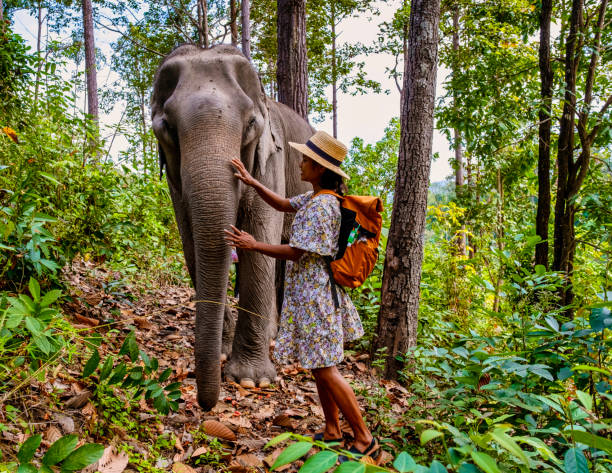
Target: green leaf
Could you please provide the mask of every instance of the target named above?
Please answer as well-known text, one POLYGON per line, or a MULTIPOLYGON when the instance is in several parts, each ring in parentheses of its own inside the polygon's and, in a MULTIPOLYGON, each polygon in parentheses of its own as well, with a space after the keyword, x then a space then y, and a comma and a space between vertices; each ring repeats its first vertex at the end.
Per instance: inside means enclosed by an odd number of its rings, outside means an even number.
POLYGON ((99 376, 99 380, 102 381, 106 379, 109 375, 113 367, 113 364, 114 360, 112 356, 108 356, 110 357, 107 357, 100 371, 99 376))
POLYGON ((52 183, 56 185, 61 185, 61 184, 55 177, 48 173, 42 172, 42 171, 38 174, 42 177, 46 179, 52 183))
POLYGON ((54 473, 52 469, 49 467, 43 464, 38 471, 38 473, 54 473))
POLYGON ((592 371, 597 372, 603 374, 607 376, 612 376, 612 371, 593 366, 587 365, 577 365, 572 367, 572 371, 592 371))
POLYGON ((313 444, 309 442, 298 442, 288 446, 277 458, 271 468, 273 470, 281 466, 291 463, 296 460, 300 458, 307 453, 308 453, 313 446, 313 444))
POLYGON ((17 454, 17 457, 20 463, 24 464, 29 462, 33 458, 36 451, 40 445, 42 438, 41 434, 37 434, 29 437, 21 446, 17 454))
POLYGON ((286 440, 292 436, 292 432, 285 432, 271 439, 264 447, 264 449, 266 449, 272 446, 274 446, 286 440))
POLYGON ((480 471, 476 466, 471 463, 462 463, 458 471, 458 473, 481 473, 481 469, 480 471))
POLYGON ((34 343, 43 353, 47 355, 51 352, 52 348, 52 347, 48 339, 45 335, 39 335, 41 336, 37 336, 33 337, 33 341, 34 343))
POLYGON ((476 451, 472 451, 470 454, 475 463, 486 473, 501 473, 498 467, 496 461, 492 457, 485 453, 476 451))
POLYGON ((612 440, 586 432, 582 431, 578 431, 574 430, 570 434, 575 441, 606 452, 612 456, 612 440))
POLYGON ((32 464, 30 463, 24 463, 20 464, 17 470, 17 473, 38 473, 39 470, 32 464))
POLYGON ((33 299, 33 300, 37 301, 36 300, 40 299, 40 286, 37 280, 32 277, 31 276, 29 282, 28 286, 33 299))
POLYGON ((42 298, 40 302, 41 307, 47 307, 57 300, 60 296, 61 296, 62 292, 61 290, 53 290, 48 292, 42 297, 42 298))
POLYGON ((529 461, 525 453, 515 441, 507 434, 503 430, 499 429, 494 429, 490 434, 491 438, 497 442, 501 447, 505 449, 520 460, 525 466, 529 466, 529 461))
POLYGON ((71 453, 61 464, 61 469, 67 471, 73 471, 80 470, 97 461, 102 455, 104 451, 104 446, 93 443, 84 445, 71 453))
POLYGON ((365 473, 366 466, 364 463, 352 461, 343 462, 339 467, 334 470, 334 473, 365 473))
POLYGON ((393 463, 394 468, 398 470, 401 473, 406 473, 411 472, 415 470, 417 465, 415 461, 411 455, 404 451, 403 451, 396 458, 393 463))
POLYGON ((448 473, 448 471, 444 466, 443 464, 436 460, 434 460, 431 464, 428 470, 428 473, 448 473))
POLYGON ((574 447, 567 449, 564 458, 565 473, 587 473, 589 472, 587 460, 584 455, 582 451, 574 447))
POLYGON ((332 451, 328 450, 324 450, 314 455, 307 459, 300 469, 299 469, 298 473, 323 473, 325 472, 335 465, 338 458, 338 454, 332 451))
POLYGON ((55 465, 65 459, 75 448, 78 442, 78 438, 77 435, 67 435, 62 437, 52 444, 47 451, 42 460, 42 464, 50 466, 55 465))
POLYGON ((25 317, 25 322, 26 328, 30 331, 33 336, 36 336, 41 335, 43 328, 42 324, 36 319, 32 317, 28 316, 25 317))
POLYGON ((172 369, 171 368, 167 368, 167 369, 163 371, 161 375, 159 376, 158 381, 159 382, 161 383, 165 381, 169 378, 172 373, 172 369))
POLYGON ((99 353, 97 349, 95 349, 86 364, 83 371, 82 377, 85 378, 89 377, 97 368, 100 362, 100 357, 99 353))
POLYGON ((591 326, 593 330, 597 331, 601 331, 605 329, 605 328, 612 329, 612 314, 610 308, 606 307, 600 307, 591 309, 589 320, 591 326))
POLYGON ((578 390, 576 390, 576 394, 578 398, 586 409, 587 411, 591 411, 593 406, 592 399, 590 395, 582 391, 578 390))
POLYGON ((427 429, 421 433, 420 439, 421 445, 424 445, 430 441, 438 437, 440 437, 444 435, 443 433, 436 430, 431 429, 427 429))

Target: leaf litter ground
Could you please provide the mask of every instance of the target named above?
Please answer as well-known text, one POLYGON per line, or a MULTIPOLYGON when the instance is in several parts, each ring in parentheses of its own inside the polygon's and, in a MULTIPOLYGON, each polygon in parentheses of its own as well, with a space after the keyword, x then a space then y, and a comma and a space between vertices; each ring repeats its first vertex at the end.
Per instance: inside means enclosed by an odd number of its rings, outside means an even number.
MULTIPOLYGON (((268 388, 245 388, 234 382, 223 381, 219 403, 209 412, 203 412, 197 403, 194 370, 193 340, 195 311, 191 287, 171 285, 148 289, 126 286, 119 274, 95 266, 90 262, 77 261, 63 273, 70 290, 71 301, 63 305, 64 312, 76 330, 105 337, 100 349, 101 355, 116 353, 125 335, 133 329, 141 349, 158 359, 160 367, 170 367, 175 371, 169 382, 180 381, 182 397, 178 411, 162 416, 144 399, 130 403, 124 390, 114 389, 109 394, 115 398, 112 406, 92 395, 95 379, 83 380, 81 376, 86 355, 59 364, 11 393, 0 406, 0 422, 5 426, 0 435, 0 446, 6 461, 14 457, 18 446, 33 432, 43 434, 43 446, 47 447, 63 435, 74 433, 83 441, 94 441, 107 447, 104 456, 88 470, 112 473, 143 471, 171 471, 178 473, 225 471, 267 471, 282 449, 282 445, 264 450, 264 445, 273 437, 287 431, 309 436, 322 429, 324 422, 314 382, 310 372, 295 365, 277 366, 278 380, 268 388)), ((339 367, 344 376, 355 386, 360 405, 367 407, 367 422, 372 430, 386 436, 384 462, 394 457, 393 446, 406 443, 399 432, 406 432, 406 414, 409 408, 408 392, 396 383, 379 380, 368 366, 368 355, 351 352, 339 367)), ((302 463, 298 462, 277 471, 296 471, 302 463)), ((351 432, 345 423, 342 429, 351 432)))

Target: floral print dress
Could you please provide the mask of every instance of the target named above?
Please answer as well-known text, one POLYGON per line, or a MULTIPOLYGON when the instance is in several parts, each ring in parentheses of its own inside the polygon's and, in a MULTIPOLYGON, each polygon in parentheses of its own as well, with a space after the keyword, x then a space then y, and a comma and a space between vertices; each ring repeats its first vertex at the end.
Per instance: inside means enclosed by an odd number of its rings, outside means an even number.
POLYGON ((360 338, 363 334, 363 329, 357 312, 349 296, 341 286, 337 287, 340 308, 336 309, 332 296, 329 275, 324 257, 335 255, 338 249, 338 239, 341 218, 339 201, 334 195, 325 194, 313 195, 313 191, 290 198, 290 203, 297 210, 292 227, 289 245, 306 251, 297 262, 288 261, 286 268, 284 300, 281 316, 280 326, 275 348, 275 356, 279 362, 286 363, 297 360, 303 368, 309 369, 333 366, 338 364, 343 360, 344 342, 360 338))

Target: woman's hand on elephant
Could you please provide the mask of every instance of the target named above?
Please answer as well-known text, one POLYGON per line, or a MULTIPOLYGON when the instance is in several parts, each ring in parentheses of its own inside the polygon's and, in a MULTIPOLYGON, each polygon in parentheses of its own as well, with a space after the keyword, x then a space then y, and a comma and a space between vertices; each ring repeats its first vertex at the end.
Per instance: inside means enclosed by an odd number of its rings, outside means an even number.
POLYGON ((231 225, 231 231, 226 229, 224 230, 225 234, 224 238, 229 245, 238 248, 245 250, 254 250, 255 248, 256 241, 254 237, 248 233, 240 230, 236 226, 231 225))
POLYGON ((235 158, 231 161, 232 164, 238 172, 233 175, 249 186, 254 186, 257 182, 246 169, 243 163, 239 159, 235 158))

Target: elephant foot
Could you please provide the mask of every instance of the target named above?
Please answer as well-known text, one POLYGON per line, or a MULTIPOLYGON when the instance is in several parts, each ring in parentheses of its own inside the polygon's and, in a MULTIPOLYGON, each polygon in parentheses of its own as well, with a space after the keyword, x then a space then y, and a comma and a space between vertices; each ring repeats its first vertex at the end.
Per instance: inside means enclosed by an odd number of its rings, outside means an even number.
POLYGON ((268 358, 263 362, 255 363, 251 362, 251 364, 239 361, 233 355, 225 367, 224 372, 227 380, 238 382, 243 388, 251 388, 258 387, 263 388, 267 387, 271 384, 270 380, 275 379, 276 374, 275 369, 268 358))

